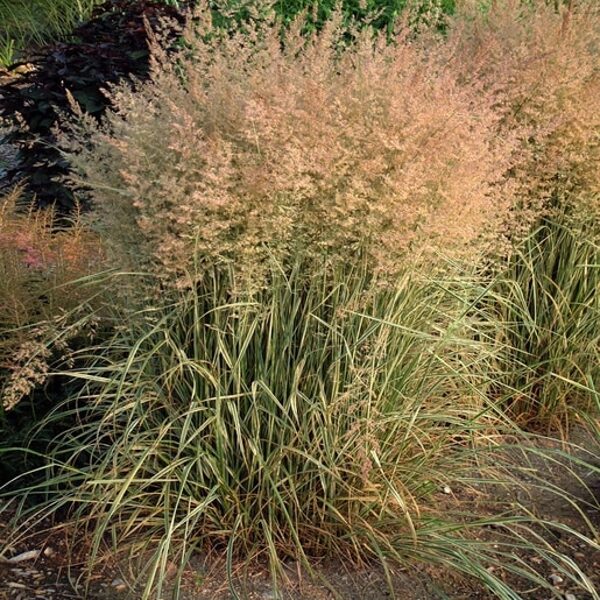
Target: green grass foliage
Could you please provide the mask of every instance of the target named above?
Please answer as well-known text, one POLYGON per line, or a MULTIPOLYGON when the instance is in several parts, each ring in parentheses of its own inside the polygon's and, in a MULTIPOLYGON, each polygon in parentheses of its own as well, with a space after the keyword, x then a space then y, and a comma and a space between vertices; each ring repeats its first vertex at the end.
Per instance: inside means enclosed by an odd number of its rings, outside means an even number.
POLYGON ((543 221, 518 248, 492 288, 491 298, 498 311, 495 318, 501 329, 498 339, 504 349, 497 380, 505 384, 506 404, 512 416, 524 424, 554 428, 567 426, 572 417, 597 414, 600 403, 598 387, 600 379, 600 248, 595 241, 597 225, 593 223, 580 224, 563 216, 543 221))
POLYGON ((421 561, 441 565, 480 579, 498 598, 517 599, 517 593, 488 567, 494 566, 547 587, 537 570, 509 557, 516 547, 552 560, 572 583, 590 589, 590 584, 558 554, 527 539, 532 518, 516 513, 492 516, 465 513, 465 506, 437 508, 445 485, 466 489, 486 481, 506 482, 500 470, 501 456, 492 439, 508 425, 479 390, 485 389, 489 359, 486 347, 469 336, 474 289, 463 280, 448 286, 406 275, 395 290, 372 288, 368 271, 357 267, 306 279, 301 263, 287 275, 274 263, 268 289, 232 297, 231 272, 206 277, 200 290, 181 292, 164 305, 132 314, 111 340, 85 352, 94 354, 87 368, 68 373, 83 383, 81 392, 58 407, 41 428, 76 416, 76 424, 50 443, 47 479, 23 494, 54 490, 40 514, 70 506, 75 525, 73 541, 92 538, 88 567, 97 570, 107 545, 119 555, 143 558, 135 564, 145 590, 135 597, 161 598, 170 564, 183 568, 192 552, 220 549, 227 553, 229 568, 241 562, 268 564, 275 584, 282 582, 284 559, 297 560, 310 571, 316 559, 336 556, 355 564, 421 561), (503 534, 491 544, 472 539, 473 534, 492 524, 503 534))
POLYGON ((18 50, 29 44, 40 44, 69 33, 76 24, 90 15, 94 6, 98 4, 99 0, 0 0, 0 65, 8 65, 16 59, 18 50))

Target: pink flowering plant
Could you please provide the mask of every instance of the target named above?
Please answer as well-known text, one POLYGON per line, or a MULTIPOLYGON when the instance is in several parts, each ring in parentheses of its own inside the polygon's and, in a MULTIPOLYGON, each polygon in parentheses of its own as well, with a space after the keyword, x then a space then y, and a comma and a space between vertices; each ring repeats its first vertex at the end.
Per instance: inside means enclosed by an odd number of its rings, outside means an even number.
POLYGON ((53 225, 53 211, 36 211, 21 202, 18 188, 0 200, 0 410, 10 410, 36 386, 45 382, 48 372, 48 363, 53 351, 62 345, 56 342, 64 336, 61 328, 66 327, 70 312, 94 293, 92 289, 68 284, 101 268, 103 260, 102 248, 96 236, 87 231, 77 218, 70 228, 61 229, 53 225))

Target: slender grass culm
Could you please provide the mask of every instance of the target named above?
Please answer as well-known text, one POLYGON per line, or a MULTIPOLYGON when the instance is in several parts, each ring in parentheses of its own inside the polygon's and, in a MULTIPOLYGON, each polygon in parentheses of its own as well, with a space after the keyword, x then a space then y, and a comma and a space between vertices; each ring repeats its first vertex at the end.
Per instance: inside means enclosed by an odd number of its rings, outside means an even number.
POLYGON ((577 224, 564 217, 546 219, 517 249, 490 292, 498 312, 494 321, 500 325, 498 339, 504 347, 501 372, 496 380, 506 388, 505 405, 510 414, 524 425, 536 427, 565 428, 577 416, 585 418, 598 414, 600 403, 598 388, 600 375, 600 249, 594 241, 594 224, 577 224))
POLYGON ((54 38, 63 36, 70 32, 76 24, 91 14, 95 5, 99 4, 99 0, 0 0, 0 62, 0 66, 10 64, 16 57, 16 53, 28 44, 38 44, 45 43, 54 38))
MULTIPOLYGON (((367 268, 341 266, 317 275, 312 261, 309 278, 300 262, 288 270, 272 263, 267 287, 246 294, 233 288, 233 270, 205 272, 197 290, 180 290, 163 305, 134 314, 106 344, 81 352, 93 359, 88 367, 69 374, 84 385, 79 394, 60 405, 40 428, 78 416, 72 429, 50 443, 46 481, 22 491, 22 498, 41 491, 48 496, 35 515, 69 510, 74 540, 90 540, 89 569, 96 569, 108 546, 110 556, 130 552, 145 590, 134 597, 161 598, 170 565, 180 566, 180 575, 192 553, 226 548, 229 564, 262 563, 269 566, 276 586, 284 579, 283 560, 296 559, 310 571, 315 559, 334 556, 355 564, 418 561, 442 565, 477 578, 499 598, 520 597, 490 566, 549 586, 544 577, 512 557, 516 547, 534 551, 525 533, 530 519, 515 513, 491 517, 465 512, 465 502, 440 508, 439 497, 445 486, 468 489, 479 479, 490 482, 499 462, 492 442, 504 423, 485 400, 487 348, 472 341, 469 321, 474 299, 464 282, 452 289, 405 274, 396 287, 375 286, 367 268), (506 534, 487 543, 472 536, 492 524, 506 534)), ((544 551, 573 582, 586 586, 577 573, 545 544, 544 551)))

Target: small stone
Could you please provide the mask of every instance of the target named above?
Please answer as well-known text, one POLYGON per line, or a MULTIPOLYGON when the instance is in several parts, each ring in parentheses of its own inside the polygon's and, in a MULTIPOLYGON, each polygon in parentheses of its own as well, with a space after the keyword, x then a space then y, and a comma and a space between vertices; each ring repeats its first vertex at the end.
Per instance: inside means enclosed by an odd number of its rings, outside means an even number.
POLYGON ((27 589, 27 586, 21 583, 15 582, 8 582, 7 585, 9 588, 16 589, 27 589))
POLYGON ((43 554, 43 555, 47 557, 51 557, 54 556, 55 552, 50 546, 48 546, 44 549, 43 554))
POLYGON ((127 585, 124 580, 120 578, 116 578, 111 582, 111 586, 117 591, 124 591, 127 589, 127 585))
POLYGON ((448 495, 452 494, 452 490, 449 485, 444 485, 442 489, 443 493, 448 495))
POLYGON ((556 574, 551 574, 548 578, 548 579, 553 586, 557 586, 563 582, 563 578, 560 576, 556 574))
POLYGON ((9 559, 8 558, 8 562, 12 564, 33 560, 37 559, 40 556, 41 552, 40 550, 31 550, 29 551, 23 552, 9 559))
POLYGON ((565 596, 565 600, 577 600, 576 596, 575 595, 571 593, 567 593, 565 596))

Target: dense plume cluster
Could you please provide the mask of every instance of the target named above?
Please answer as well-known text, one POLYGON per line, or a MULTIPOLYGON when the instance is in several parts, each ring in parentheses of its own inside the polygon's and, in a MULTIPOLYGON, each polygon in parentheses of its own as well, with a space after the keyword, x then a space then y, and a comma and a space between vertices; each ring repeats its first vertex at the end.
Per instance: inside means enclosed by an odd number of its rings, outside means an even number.
POLYGON ((440 43, 435 53, 424 51, 406 28, 400 28, 393 44, 372 31, 354 32, 355 42, 348 46, 338 20, 307 38, 301 35, 301 21, 281 38, 276 22, 257 24, 250 32, 205 36, 196 23, 187 30, 188 50, 173 62, 156 51, 152 81, 135 93, 124 87, 112 94, 116 109, 101 128, 86 118, 80 121, 76 143, 71 143, 71 159, 83 183, 92 189, 98 220, 106 229, 120 258, 147 259, 163 275, 180 277, 192 265, 234 261, 240 272, 259 278, 266 254, 285 262, 299 251, 330 260, 347 259, 350 252, 367 252, 376 271, 391 274, 405 263, 438 252, 475 257, 505 236, 506 216, 514 205, 514 195, 504 176, 514 163, 518 139, 514 131, 501 127, 501 114, 494 109, 495 95, 478 81, 463 82, 454 63, 441 60, 451 46, 440 43))
POLYGON ((493 3, 488 14, 474 8, 462 12, 453 20, 447 42, 453 49, 452 58, 464 82, 480 82, 495 98, 494 109, 500 116, 501 131, 515 131, 519 140, 514 165, 508 174, 514 186, 523 225, 541 212, 546 214, 572 212, 579 217, 600 214, 599 194, 600 190, 600 5, 594 2, 569 2, 562 5, 548 2, 523 3, 517 0, 499 0, 493 3))
POLYGON ((436 27, 416 38, 406 24, 399 26, 393 42, 370 30, 350 32, 354 43, 347 44, 348 33, 335 18, 318 33, 303 37, 301 19, 282 37, 277 22, 261 21, 243 32, 221 35, 196 19, 186 32, 187 49, 174 61, 155 48, 153 80, 135 93, 126 87, 112 93, 116 108, 101 127, 83 118, 70 158, 95 199, 98 219, 107 230, 119 257, 151 262, 162 275, 180 278, 192 265, 234 261, 242 273, 259 276, 265 254, 285 261, 299 251, 334 260, 359 250, 369 255, 375 270, 390 274, 402 265, 437 252, 474 259, 495 250, 515 232, 522 231, 560 194, 575 192, 590 202, 598 193, 600 96, 598 70, 598 19, 592 8, 555 10, 549 7, 526 8, 508 0, 495 3, 488 13, 466 11, 447 23, 447 36, 441 37, 436 27))

